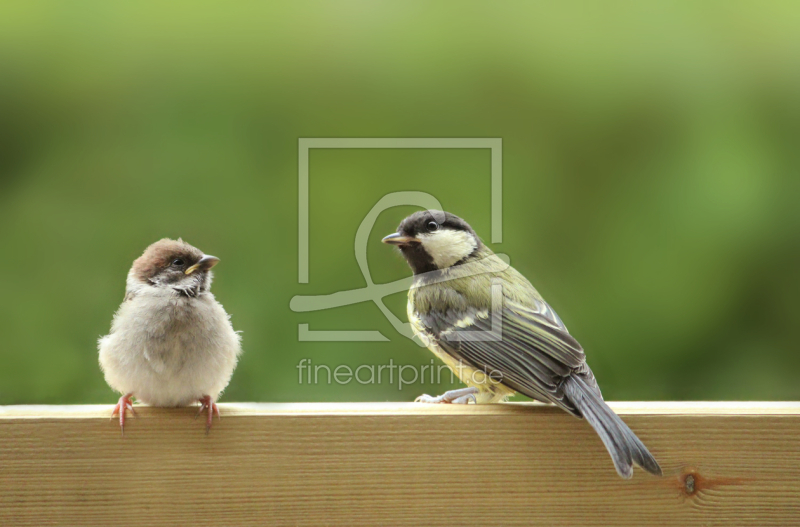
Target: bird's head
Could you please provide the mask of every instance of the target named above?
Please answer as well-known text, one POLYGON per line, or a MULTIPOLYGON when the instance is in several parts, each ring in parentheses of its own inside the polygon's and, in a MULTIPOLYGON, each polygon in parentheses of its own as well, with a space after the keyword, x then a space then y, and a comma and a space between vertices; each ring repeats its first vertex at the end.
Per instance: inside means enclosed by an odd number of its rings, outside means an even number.
POLYGON ((219 258, 205 254, 198 249, 180 239, 174 240, 165 238, 154 243, 146 249, 142 256, 135 260, 129 274, 129 285, 165 288, 170 288, 186 296, 194 296, 209 289, 212 279, 211 269, 219 262, 219 258))
POLYGON ((447 212, 432 210, 416 212, 404 219, 398 227, 397 232, 384 237, 382 241, 398 247, 406 259, 414 274, 418 274, 443 269, 467 261, 485 247, 473 229, 462 218, 447 212))

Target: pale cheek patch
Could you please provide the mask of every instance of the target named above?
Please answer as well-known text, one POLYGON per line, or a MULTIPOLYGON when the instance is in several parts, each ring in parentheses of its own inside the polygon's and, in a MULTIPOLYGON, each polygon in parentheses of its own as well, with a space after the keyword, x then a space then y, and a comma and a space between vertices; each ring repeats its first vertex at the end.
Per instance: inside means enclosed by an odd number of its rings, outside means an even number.
POLYGON ((477 243, 474 237, 468 232, 445 229, 437 231, 418 235, 426 252, 429 254, 438 268, 444 268, 449 267, 471 254, 477 248, 477 243))

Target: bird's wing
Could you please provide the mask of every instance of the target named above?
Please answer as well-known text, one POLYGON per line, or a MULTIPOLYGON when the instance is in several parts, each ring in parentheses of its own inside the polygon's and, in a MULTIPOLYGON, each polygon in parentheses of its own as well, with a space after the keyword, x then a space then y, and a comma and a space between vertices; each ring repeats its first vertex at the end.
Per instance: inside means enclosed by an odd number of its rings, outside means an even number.
POLYGON ((448 311, 445 315, 435 310, 419 315, 420 320, 436 340, 439 346, 450 355, 488 374, 494 373, 494 378, 501 376, 504 384, 534 399, 554 403, 573 413, 575 409, 562 392, 560 382, 564 376, 574 372, 588 372, 582 347, 568 332, 554 311, 542 300, 535 300, 529 308, 505 298, 502 306, 493 315, 491 310, 478 310, 470 308, 461 312, 448 311))

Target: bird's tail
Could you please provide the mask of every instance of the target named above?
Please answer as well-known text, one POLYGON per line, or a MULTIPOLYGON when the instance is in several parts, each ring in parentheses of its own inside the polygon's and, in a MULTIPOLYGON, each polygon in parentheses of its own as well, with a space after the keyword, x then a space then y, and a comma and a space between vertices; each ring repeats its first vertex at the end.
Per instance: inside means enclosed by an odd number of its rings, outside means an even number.
POLYGON ((657 462, 644 445, 623 421, 603 400, 599 393, 591 388, 579 373, 568 376, 564 381, 563 388, 566 395, 600 437, 611 457, 619 475, 624 478, 629 478, 633 475, 632 463, 636 464, 652 474, 662 476, 662 471, 657 462))

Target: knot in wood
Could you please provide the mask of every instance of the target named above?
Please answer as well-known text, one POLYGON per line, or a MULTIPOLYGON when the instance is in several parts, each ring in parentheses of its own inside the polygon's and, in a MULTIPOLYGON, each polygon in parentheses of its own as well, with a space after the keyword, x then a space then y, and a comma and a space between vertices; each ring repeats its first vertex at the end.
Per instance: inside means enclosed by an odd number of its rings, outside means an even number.
POLYGON ((692 495, 695 491, 695 476, 692 474, 688 474, 684 480, 684 487, 685 491, 688 495, 692 495))

